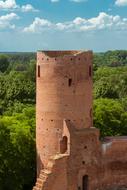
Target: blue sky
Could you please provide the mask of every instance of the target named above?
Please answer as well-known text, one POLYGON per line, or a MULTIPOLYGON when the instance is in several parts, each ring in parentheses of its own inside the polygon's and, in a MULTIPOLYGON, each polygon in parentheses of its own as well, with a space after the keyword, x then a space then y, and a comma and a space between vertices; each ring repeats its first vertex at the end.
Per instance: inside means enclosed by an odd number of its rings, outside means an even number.
POLYGON ((46 49, 50 50, 57 49, 61 50, 68 49, 90 49, 94 51, 104 51, 118 49, 127 49, 127 0, 30 0, 32 1, 24 0, 0 0, 0 51, 36 51, 40 49, 46 49))

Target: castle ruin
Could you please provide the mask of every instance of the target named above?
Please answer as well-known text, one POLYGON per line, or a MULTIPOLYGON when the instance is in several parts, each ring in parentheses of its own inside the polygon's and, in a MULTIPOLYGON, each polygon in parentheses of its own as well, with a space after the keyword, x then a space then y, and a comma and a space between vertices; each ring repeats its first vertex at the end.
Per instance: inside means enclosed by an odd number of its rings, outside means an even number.
POLYGON ((92 108, 93 108, 92 101, 92 51, 39 51, 37 54, 37 74, 36 78, 37 82, 36 123, 36 135, 37 157, 37 179, 36 184, 33 188, 33 190, 96 190, 113 189, 117 187, 127 187, 127 137, 107 137, 102 143, 99 139, 99 130, 93 127, 92 108))

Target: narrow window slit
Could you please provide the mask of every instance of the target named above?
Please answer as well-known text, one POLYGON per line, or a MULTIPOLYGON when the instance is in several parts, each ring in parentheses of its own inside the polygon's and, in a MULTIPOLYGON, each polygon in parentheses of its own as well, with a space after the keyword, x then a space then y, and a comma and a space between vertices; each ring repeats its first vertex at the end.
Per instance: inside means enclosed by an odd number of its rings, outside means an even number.
POLYGON ((38 65, 38 77, 40 77, 40 65, 38 65))
POLYGON ((92 68, 93 67, 89 66, 89 75, 91 78, 92 74, 92 68))
POLYGON ((90 116, 92 119, 92 107, 90 110, 90 116))
POLYGON ((68 86, 70 87, 72 85, 72 81, 71 77, 68 81, 68 86))

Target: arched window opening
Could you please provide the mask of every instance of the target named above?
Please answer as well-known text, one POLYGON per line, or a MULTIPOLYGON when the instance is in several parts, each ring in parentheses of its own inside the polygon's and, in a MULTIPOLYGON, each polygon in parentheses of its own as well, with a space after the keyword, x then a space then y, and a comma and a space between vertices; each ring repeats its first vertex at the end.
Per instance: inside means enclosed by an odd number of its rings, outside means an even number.
POLYGON ((66 136, 63 136, 62 140, 60 142, 60 153, 62 154, 66 153, 67 149, 68 139, 66 136))
POLYGON ((89 77, 93 76, 92 75, 92 68, 93 67, 89 66, 89 77))
POLYGON ((86 176, 83 176, 82 181, 82 190, 88 190, 88 184, 89 186, 88 182, 89 183, 88 175, 84 175, 86 176))
POLYGON ((72 79, 70 77, 68 81, 68 86, 70 87, 72 84, 72 79))
POLYGON ((40 65, 38 65, 38 77, 40 77, 40 65))

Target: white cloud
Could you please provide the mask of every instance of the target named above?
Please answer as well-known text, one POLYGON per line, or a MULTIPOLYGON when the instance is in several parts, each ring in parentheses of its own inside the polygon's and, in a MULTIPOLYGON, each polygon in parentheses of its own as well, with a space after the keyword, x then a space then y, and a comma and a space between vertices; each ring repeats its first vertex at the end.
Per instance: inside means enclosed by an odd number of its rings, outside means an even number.
POLYGON ((87 20, 80 17, 78 17, 74 19, 73 22, 73 23, 77 25, 84 24, 85 24, 87 20))
POLYGON ((59 0, 52 0, 50 1, 54 3, 59 2, 59 0))
POLYGON ((69 0, 77 3, 83 2, 86 2, 88 0, 69 0))
POLYGON ((79 31, 86 32, 84 31, 102 30, 127 30, 127 18, 122 18, 118 15, 115 16, 107 14, 107 13, 102 12, 96 17, 95 17, 88 19, 78 17, 71 21, 58 23, 54 23, 45 19, 37 18, 36 17, 32 24, 26 27, 25 27, 23 31, 26 32, 39 33, 45 30, 52 29, 50 30, 55 30, 74 31, 79 31))
POLYGON ((17 4, 16 4, 15 0, 7 0, 3 1, 0 1, 0 9, 13 9, 17 8, 17 4))
POLYGON ((41 31, 43 31, 41 30, 47 28, 51 27, 52 23, 51 25, 51 22, 45 19, 41 19, 37 17, 36 17, 32 24, 29 26, 23 29, 25 30, 22 31, 27 32, 36 33, 37 31, 37 33, 41 31))
POLYGON ((127 0, 116 0, 115 4, 118 6, 127 6, 127 0))
MULTIPOLYGON (((68 0, 76 3, 78 3, 85 2, 89 0, 68 0)), ((49 0, 54 3, 61 1, 59 0, 49 0)))
POLYGON ((5 14, 7 15, 0 16, 0 30, 3 29, 14 29, 15 27, 15 25, 10 23, 12 22, 11 21, 15 20, 19 18, 17 14, 13 13, 9 13, 11 14, 5 14))
POLYGON ((22 12, 38 12, 38 10, 34 8, 31 4, 25 4, 27 5, 23 5, 21 8, 22 12))
POLYGON ((5 10, 21 10, 23 12, 33 12, 37 11, 31 4, 21 5, 23 6, 18 5, 15 0, 4 0, 6 1, 0 0, 0 9, 5 10))

